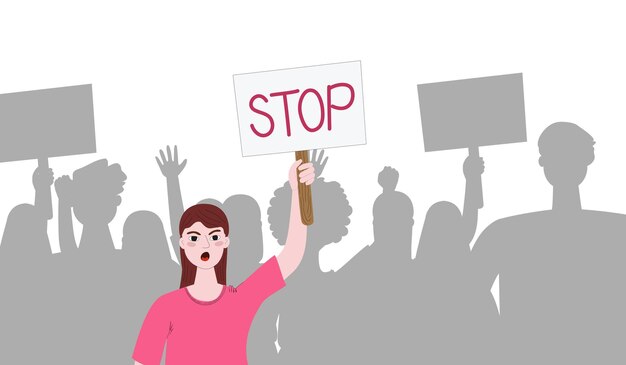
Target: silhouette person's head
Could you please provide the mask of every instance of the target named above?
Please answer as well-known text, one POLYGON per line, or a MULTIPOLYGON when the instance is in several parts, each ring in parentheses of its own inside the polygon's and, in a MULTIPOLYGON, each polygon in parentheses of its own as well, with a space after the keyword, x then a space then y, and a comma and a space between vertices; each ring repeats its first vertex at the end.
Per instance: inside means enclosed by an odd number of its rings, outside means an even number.
POLYGON ((51 250, 48 239, 47 232, 47 221, 44 219, 35 219, 41 215, 33 205, 27 204, 20 204, 12 209, 8 216, 0 247, 0 254, 4 259, 15 260, 30 260, 43 258, 51 255, 51 250))
POLYGON ((196 203, 199 204, 207 204, 214 205, 222 209, 224 208, 222 203, 219 201, 215 199, 211 198, 206 198, 196 203))
POLYGON ((131 257, 139 261, 154 265, 166 261, 171 260, 164 228, 161 220, 155 213, 148 211, 137 211, 128 216, 123 226, 122 249, 126 257, 131 257))
POLYGON ((239 284, 249 276, 259 264, 263 256, 263 243, 261 213, 260 208, 255 199, 247 195, 238 194, 230 197, 224 201, 223 208, 230 220, 230 237, 231 243, 229 247, 229 253, 233 259, 228 271, 229 281, 234 284, 239 284))
POLYGON ((229 218, 230 234, 229 254, 231 258, 228 268, 227 276, 229 285, 238 285, 246 279, 259 265, 259 263, 263 256, 263 243, 261 213, 260 208, 255 199, 247 195, 241 194, 236 194, 226 199, 223 204, 216 199, 208 198, 202 200, 197 204, 210 204, 218 207, 224 211, 229 218))
POLYGON ((438 265, 449 262, 469 254, 469 246, 463 239, 463 217, 457 206, 452 203, 445 201, 441 201, 432 205, 429 209, 426 215, 419 243, 417 257, 438 265))
MULTIPOLYGON (((338 182, 333 181, 327 182, 322 178, 316 178, 311 186, 313 201, 315 223, 308 228, 307 247, 307 252, 317 252, 325 245, 338 242, 348 233, 349 217, 352 211, 344 191, 338 182)), ((286 240, 288 228, 288 220, 290 212, 291 192, 290 186, 286 182, 285 185, 275 191, 275 195, 270 201, 270 206, 268 210, 268 218, 270 225, 270 229, 280 245, 284 245, 286 240)))
POLYGON ((102 159, 94 162, 74 172, 72 185, 73 189, 73 199, 74 213, 77 219, 84 225, 98 225, 107 224, 111 222, 117 212, 117 208, 121 203, 121 194, 126 177, 119 164, 108 165, 107 159, 102 159))
MULTIPOLYGON (((303 261, 303 267, 312 268, 316 266, 318 272, 322 272, 319 265, 319 252, 326 245, 340 242, 348 233, 348 227, 352 210, 344 190, 337 181, 327 181, 321 176, 329 157, 324 158, 324 150, 319 153, 315 149, 310 160, 314 167, 317 174, 311 187, 313 206, 314 224, 308 228, 307 239, 307 247, 303 261)), ((290 186, 288 182, 274 192, 274 196, 270 201, 270 206, 267 211, 270 229, 280 245, 285 245, 288 229, 292 194, 290 186)), ((311 272, 309 268, 298 272, 311 272)))
POLYGON ((540 155, 539 161, 539 165, 543 167, 545 175, 549 183, 556 188, 561 187, 577 187, 584 179, 587 172, 587 168, 594 160, 594 141, 592 136, 575 124, 564 122, 557 122, 547 127, 541 135, 538 142, 540 155))
POLYGON ((385 251, 390 255, 393 251, 394 260, 411 257, 411 241, 413 222, 413 205, 409 198, 403 193, 395 190, 399 177, 398 171, 388 166, 378 174, 378 182, 383 189, 383 193, 379 195, 374 204, 373 209, 373 219, 374 241, 375 245, 385 245, 385 251), (390 247, 389 245, 400 246, 405 247, 390 247))
POLYGON ((378 174, 378 181, 379 185, 383 188, 383 193, 391 192, 395 191, 399 179, 399 175, 398 171, 388 166, 387 166, 378 174))

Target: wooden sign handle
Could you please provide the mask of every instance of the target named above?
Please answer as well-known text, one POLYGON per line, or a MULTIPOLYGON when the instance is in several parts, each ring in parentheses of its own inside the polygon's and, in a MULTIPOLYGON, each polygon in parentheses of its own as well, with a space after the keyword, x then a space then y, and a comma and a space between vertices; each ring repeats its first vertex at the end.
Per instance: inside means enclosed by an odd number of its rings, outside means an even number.
MULTIPOLYGON (((299 204, 300 206, 301 220, 304 225, 309 225, 313 224, 314 220, 312 203, 312 199, 311 186, 306 184, 298 182, 299 204)), ((296 160, 302 160, 303 164, 309 162, 309 154, 307 150, 303 151, 295 151, 296 160)), ((299 179, 299 171, 298 173, 298 181, 299 179)))
MULTIPOLYGON (((478 210, 484 206, 483 198, 482 177, 480 174, 479 174, 476 178, 475 183, 477 202, 476 201, 478 210)), ((475 158, 479 158, 479 150, 477 146, 472 146, 474 147, 469 147, 469 156, 475 158)))

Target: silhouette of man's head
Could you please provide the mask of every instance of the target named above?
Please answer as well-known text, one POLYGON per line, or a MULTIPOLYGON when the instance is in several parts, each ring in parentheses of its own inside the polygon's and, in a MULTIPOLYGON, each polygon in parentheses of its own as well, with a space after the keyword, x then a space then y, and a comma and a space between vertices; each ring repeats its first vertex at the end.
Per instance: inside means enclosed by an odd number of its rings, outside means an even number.
POLYGON ((556 186, 578 186, 584 179, 587 172, 587 168, 594 160, 594 147, 595 142, 592 136, 575 124, 564 122, 557 122, 547 127, 541 135, 538 142, 540 155, 539 163, 544 169, 545 176, 551 185, 556 186))
POLYGON ((395 191, 399 177, 398 171, 392 168, 387 166, 379 174, 378 181, 384 191, 376 200, 373 207, 373 220, 374 240, 376 244, 389 245, 387 244, 409 245, 394 250, 394 252, 402 252, 402 256, 410 257, 412 228, 414 223, 413 216, 414 211, 412 203, 409 197, 405 194, 401 192, 395 191))
POLYGON ((107 159, 101 159, 75 171, 73 175, 73 180, 72 184, 73 190, 74 213, 76 217, 83 225, 88 224, 107 224, 111 222, 117 212, 117 208, 121 203, 121 199, 120 195, 124 189, 123 188, 126 178, 119 164, 108 165, 107 159))
POLYGON ((398 182, 399 176, 398 171, 388 166, 387 166, 378 174, 378 184, 382 187, 384 192, 391 191, 395 190, 398 182))

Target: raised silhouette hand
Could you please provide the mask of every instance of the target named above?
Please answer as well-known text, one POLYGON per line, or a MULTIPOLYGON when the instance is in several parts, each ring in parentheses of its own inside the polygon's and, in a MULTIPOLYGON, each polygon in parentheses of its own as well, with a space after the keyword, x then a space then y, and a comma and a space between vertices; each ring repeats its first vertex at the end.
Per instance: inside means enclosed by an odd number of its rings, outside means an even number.
POLYGON ((327 156, 324 160, 324 150, 321 150, 319 157, 317 153, 319 151, 316 149, 312 151, 311 163, 312 163, 316 173, 316 177, 318 178, 321 176, 322 172, 324 169, 328 159, 328 157, 327 156))
POLYGON ((53 170, 50 168, 45 168, 37 167, 34 172, 32 178, 33 185, 36 191, 46 188, 49 188, 53 184, 54 180, 53 170))
POLYGON ((71 191, 73 182, 68 175, 63 175, 54 182, 56 194, 57 194, 59 201, 70 202, 71 191))
POLYGON ((478 157, 468 156, 465 160, 463 166, 463 172, 465 177, 468 178, 479 176, 484 172, 484 161, 482 157, 478 157))
POLYGON ((187 162, 186 158, 182 163, 178 164, 178 155, 177 146, 174 146, 174 152, 173 159, 170 147, 171 146, 167 146, 167 159, 162 149, 158 152, 160 152, 161 160, 157 156, 155 158, 163 175, 167 178, 177 177, 182 171, 185 167, 187 162))

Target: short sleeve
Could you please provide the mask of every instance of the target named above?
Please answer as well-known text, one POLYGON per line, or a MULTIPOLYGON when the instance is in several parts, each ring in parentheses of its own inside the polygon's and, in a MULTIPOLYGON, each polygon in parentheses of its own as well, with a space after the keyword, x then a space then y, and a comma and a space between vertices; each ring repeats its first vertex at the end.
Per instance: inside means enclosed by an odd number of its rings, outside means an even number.
POLYGON ((260 306, 264 300, 285 286, 285 282, 276 257, 274 256, 263 264, 242 283, 237 288, 238 297, 239 296, 243 297, 256 307, 260 306))
POLYGON ((169 330, 170 325, 170 321, 167 316, 166 306, 164 303, 163 298, 159 298, 151 307, 146 316, 142 325, 134 350, 132 357, 134 360, 144 365, 160 365, 163 351, 169 330))

